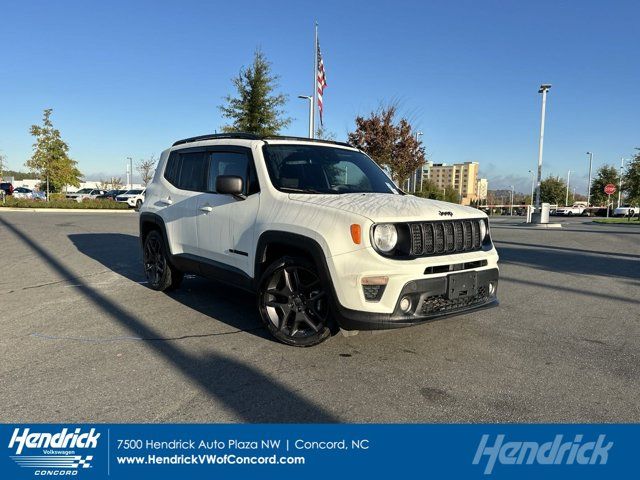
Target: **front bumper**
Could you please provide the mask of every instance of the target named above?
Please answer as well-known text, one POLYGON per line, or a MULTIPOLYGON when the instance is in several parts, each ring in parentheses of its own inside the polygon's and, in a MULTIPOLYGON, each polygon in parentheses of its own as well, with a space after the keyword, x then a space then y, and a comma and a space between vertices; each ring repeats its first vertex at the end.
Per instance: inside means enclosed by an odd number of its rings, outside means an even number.
POLYGON ((467 295, 453 299, 451 293, 450 278, 458 273, 448 275, 435 278, 426 278, 409 281, 405 284, 396 300, 396 305, 393 313, 382 313, 354 310, 343 307, 338 301, 336 306, 341 328, 348 330, 376 330, 396 328, 409 326, 446 316, 455 315, 474 310, 497 306, 498 268, 463 273, 475 273, 475 279, 472 289, 467 295), (408 313, 403 312, 400 305, 401 300, 406 297, 411 300, 411 307, 408 313))

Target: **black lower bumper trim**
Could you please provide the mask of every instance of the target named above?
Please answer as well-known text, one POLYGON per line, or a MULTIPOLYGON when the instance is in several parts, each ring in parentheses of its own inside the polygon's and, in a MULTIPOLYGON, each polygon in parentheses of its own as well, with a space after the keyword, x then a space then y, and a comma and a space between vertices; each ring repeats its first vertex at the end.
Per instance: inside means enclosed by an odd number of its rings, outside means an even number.
POLYGON ((348 309, 338 304, 336 305, 338 320, 341 327, 346 330, 378 330, 398 328, 414 325, 437 319, 497 306, 498 269, 478 271, 474 293, 463 299, 448 299, 449 293, 449 285, 448 276, 431 279, 424 279, 408 282, 403 288, 398 298, 394 312, 390 314, 368 312, 348 309), (405 296, 412 297, 413 311, 405 315, 400 309, 400 300, 405 296), (493 292, 489 294, 489 283, 493 283, 493 292))

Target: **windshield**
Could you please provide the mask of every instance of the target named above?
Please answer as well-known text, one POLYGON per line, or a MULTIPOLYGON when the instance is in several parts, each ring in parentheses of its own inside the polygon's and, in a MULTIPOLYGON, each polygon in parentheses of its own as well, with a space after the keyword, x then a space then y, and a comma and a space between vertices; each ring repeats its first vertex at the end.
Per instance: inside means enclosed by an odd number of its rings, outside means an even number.
POLYGON ((141 191, 143 190, 130 190, 125 193, 128 195, 137 195, 143 192, 141 191))
POLYGON ((79 190, 75 193, 82 194, 89 193, 93 190, 90 188, 84 188, 79 190))
POLYGON ((357 151, 327 146, 311 145, 277 144, 262 147, 271 181, 276 188, 284 192, 321 194, 362 193, 380 193, 401 194, 400 190, 395 186, 390 178, 367 156, 357 151))

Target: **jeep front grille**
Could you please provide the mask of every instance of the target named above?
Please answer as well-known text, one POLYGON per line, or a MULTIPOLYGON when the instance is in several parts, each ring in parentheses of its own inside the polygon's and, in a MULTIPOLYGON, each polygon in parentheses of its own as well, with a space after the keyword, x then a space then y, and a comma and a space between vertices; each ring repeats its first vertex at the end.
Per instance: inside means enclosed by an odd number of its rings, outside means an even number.
POLYGON ((411 235, 411 255, 416 256, 439 255, 453 253, 460 253, 480 250, 482 246, 482 240, 480 237, 480 222, 485 221, 481 219, 474 219, 470 220, 453 220, 430 222, 413 223, 409 224, 411 235))

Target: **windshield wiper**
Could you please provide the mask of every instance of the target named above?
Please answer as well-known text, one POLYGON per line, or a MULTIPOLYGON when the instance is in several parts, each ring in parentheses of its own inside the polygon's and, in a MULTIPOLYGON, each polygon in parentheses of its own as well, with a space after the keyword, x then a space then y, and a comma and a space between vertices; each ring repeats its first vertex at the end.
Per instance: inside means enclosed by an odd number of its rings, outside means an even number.
POLYGON ((279 187, 280 190, 284 192, 295 193, 309 193, 313 194, 330 193, 328 192, 321 192, 317 190, 309 188, 305 189, 302 189, 290 187, 279 187))

